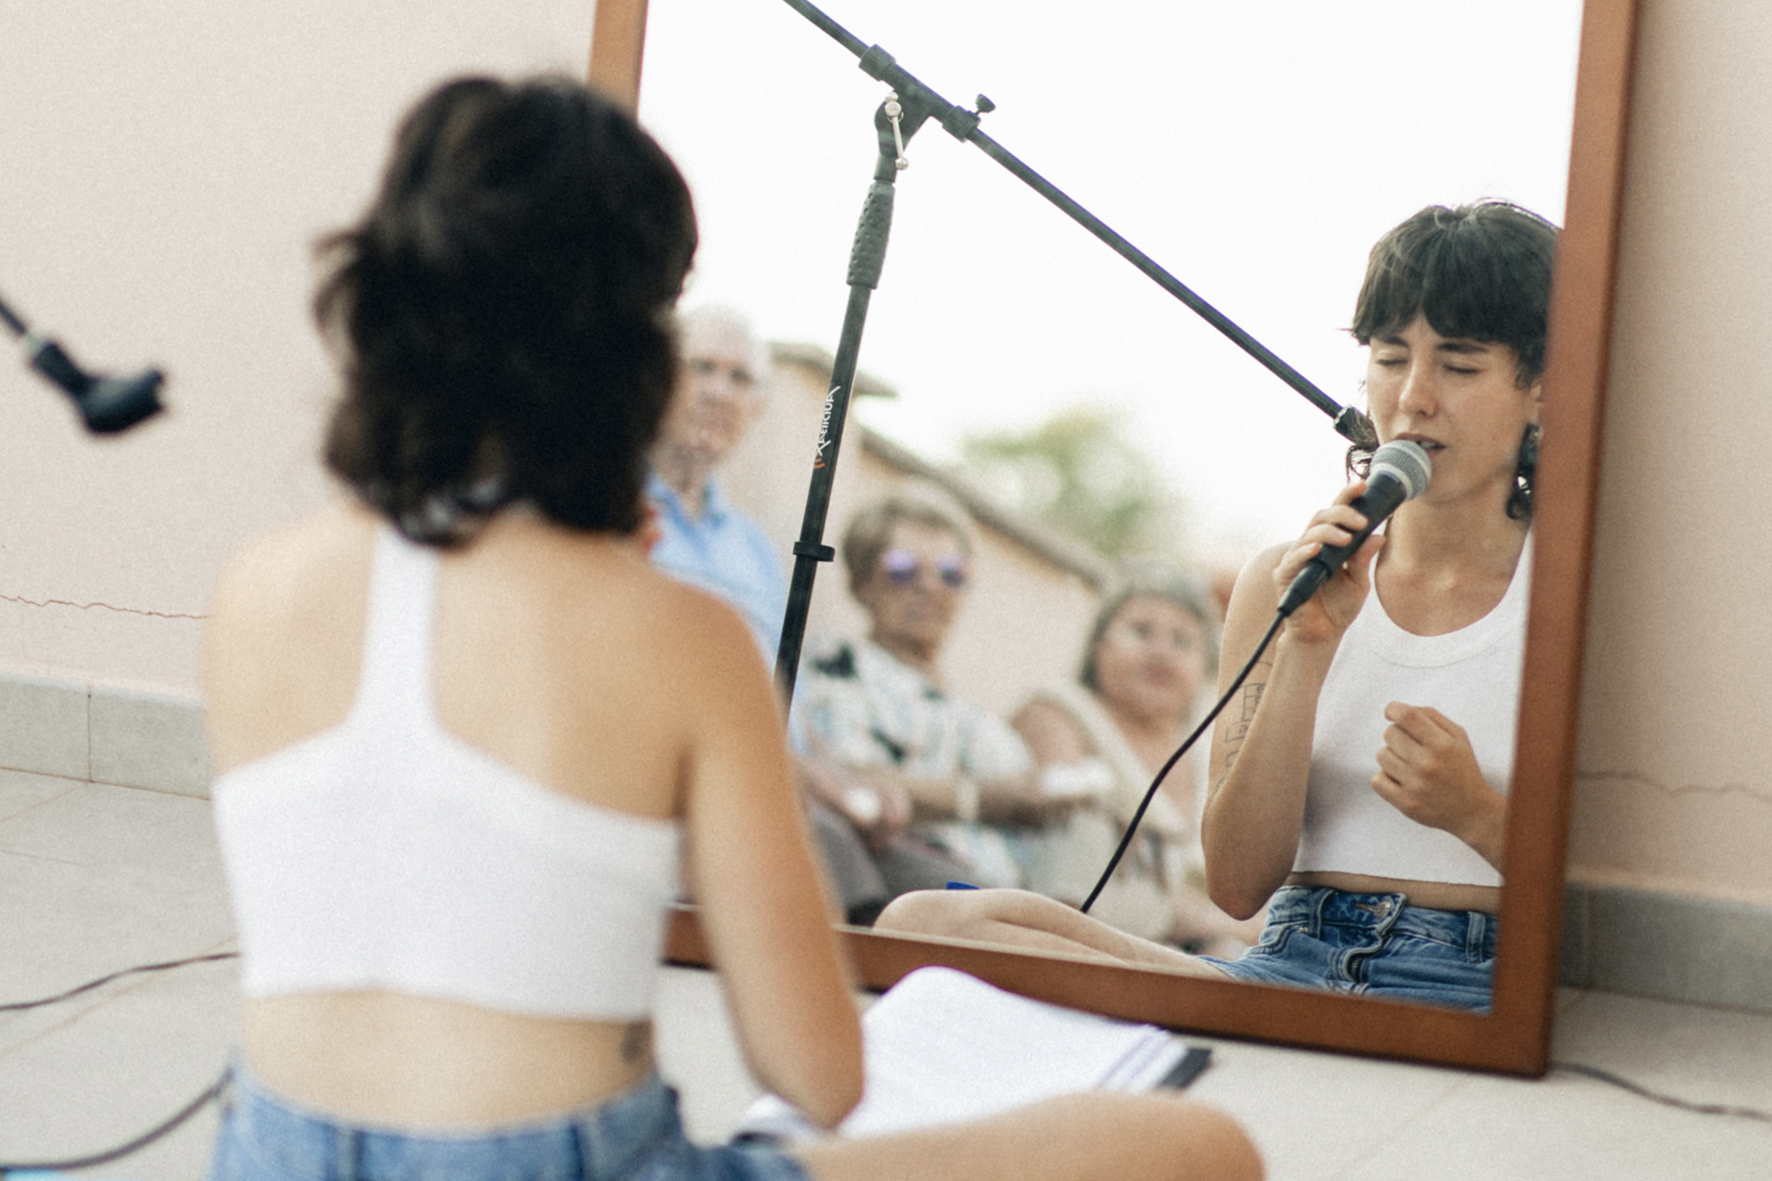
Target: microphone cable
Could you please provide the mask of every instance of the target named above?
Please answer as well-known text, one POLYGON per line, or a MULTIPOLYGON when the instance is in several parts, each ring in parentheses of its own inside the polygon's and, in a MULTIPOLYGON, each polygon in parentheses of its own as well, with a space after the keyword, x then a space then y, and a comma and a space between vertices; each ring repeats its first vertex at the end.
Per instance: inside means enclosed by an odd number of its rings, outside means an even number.
POLYGON ((1249 675, 1285 620, 1314 596, 1320 588, 1402 504, 1426 491, 1431 478, 1432 463, 1425 449, 1412 440, 1395 439, 1377 448, 1370 460, 1365 489, 1347 505, 1364 516, 1368 524, 1340 545, 1321 544, 1278 601, 1274 618, 1251 657, 1211 711, 1162 766, 1148 788, 1098 882, 1080 909, 1086 915, 1119 865, 1164 777, 1221 713, 1249 675))
POLYGON ((52 996, 22 1002, 0 1003, 0 1012, 28 1010, 70 999, 115 980, 131 975, 169 970, 193 964, 239 958, 239 952, 222 952, 196 956, 183 959, 136 966, 118 971, 52 996))
POLYGON ((0 1161, 0 1181, 15 1172, 76 1170, 104 1164, 136 1152, 176 1129, 222 1093, 231 1077, 231 1068, 224 1070, 214 1083, 165 1121, 119 1146, 78 1158, 44 1161, 22 1162, 0 1161))
POLYGON ((1119 843, 1100 878, 1080 908, 1082 913, 1087 914, 1111 878, 1128 849, 1149 806, 1164 780, 1173 767, 1191 748, 1222 712, 1250 674, 1290 613, 1286 610, 1278 610, 1254 652, 1210 712, 1184 740, 1155 775, 1128 824, 1119 843))
MULTIPOLYGON (((16 1162, 0 1160, 0 1181, 15 1172, 76 1170, 104 1164, 136 1152, 173 1131, 221 1094, 231 1075, 231 1069, 224 1069, 215 1082, 167 1119, 119 1146, 81 1157, 47 1161, 16 1162)), ((239 952, 221 952, 126 968, 54 995, 22 1002, 0 1003, 0 1012, 24 1011, 64 1001, 96 989, 109 982, 135 974, 165 971, 193 964, 238 959, 239 952)))

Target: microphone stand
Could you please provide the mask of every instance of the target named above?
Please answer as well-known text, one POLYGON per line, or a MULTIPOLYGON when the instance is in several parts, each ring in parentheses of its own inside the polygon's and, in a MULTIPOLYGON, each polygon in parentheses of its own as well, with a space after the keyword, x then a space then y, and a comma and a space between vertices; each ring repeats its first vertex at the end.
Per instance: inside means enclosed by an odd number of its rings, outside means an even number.
POLYGON ((158 395, 164 377, 160 370, 150 367, 125 377, 96 377, 83 370, 55 340, 35 334, 0 298, 0 320, 20 341, 28 364, 70 396, 89 432, 96 434, 119 433, 162 410, 158 395))
POLYGON ((973 111, 948 102, 897 64, 892 55, 879 46, 868 47, 807 0, 784 1, 858 58, 861 70, 892 88, 874 119, 880 151, 851 252, 848 277, 850 296, 822 418, 800 539, 793 546, 795 560, 775 670, 777 683, 787 702, 792 699, 817 564, 834 560, 835 551, 823 543, 823 533, 869 299, 880 277, 890 225, 896 172, 906 166, 902 146, 932 116, 957 140, 970 142, 1097 237, 1332 419, 1334 428, 1347 439, 1357 440, 1358 409, 1341 405, 1132 244, 980 130, 980 116, 995 106, 981 94, 973 111))
POLYGON ((876 111, 874 121, 879 151, 872 181, 867 192, 851 252, 847 278, 850 294, 822 415, 800 538, 792 547, 795 559, 775 670, 776 680, 784 701, 791 704, 818 562, 832 562, 836 551, 822 541, 869 301, 881 274, 891 222, 897 172, 904 167, 903 146, 936 109, 928 103, 926 93, 911 92, 904 100, 891 93, 876 111))

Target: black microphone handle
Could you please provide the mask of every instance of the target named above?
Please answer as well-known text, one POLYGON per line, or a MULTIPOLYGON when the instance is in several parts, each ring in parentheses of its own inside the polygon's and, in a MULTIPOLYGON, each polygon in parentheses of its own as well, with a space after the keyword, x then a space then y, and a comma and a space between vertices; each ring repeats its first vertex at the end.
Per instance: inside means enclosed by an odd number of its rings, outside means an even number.
POLYGON ((1382 468, 1374 471, 1365 491, 1349 504, 1369 522, 1344 545, 1326 545, 1310 559, 1291 585, 1277 609, 1281 615, 1288 616, 1310 599, 1321 586, 1408 497, 1408 491, 1402 480, 1382 468))

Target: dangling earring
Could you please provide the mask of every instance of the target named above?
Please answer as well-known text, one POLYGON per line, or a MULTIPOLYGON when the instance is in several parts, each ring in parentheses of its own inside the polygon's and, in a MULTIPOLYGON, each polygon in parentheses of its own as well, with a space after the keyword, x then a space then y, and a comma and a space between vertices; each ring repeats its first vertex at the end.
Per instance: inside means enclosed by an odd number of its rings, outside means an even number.
POLYGON ((1539 424, 1531 423, 1525 427, 1518 452, 1516 464, 1516 483, 1507 505, 1507 514, 1510 519, 1522 519, 1528 517, 1532 507, 1534 483, 1541 431, 1539 424))
POLYGON ((1352 443, 1347 450, 1344 462, 1347 475, 1351 479, 1357 477, 1363 479, 1367 477, 1371 460, 1379 444, 1375 426, 1365 413, 1356 411, 1353 421, 1354 435, 1352 443))

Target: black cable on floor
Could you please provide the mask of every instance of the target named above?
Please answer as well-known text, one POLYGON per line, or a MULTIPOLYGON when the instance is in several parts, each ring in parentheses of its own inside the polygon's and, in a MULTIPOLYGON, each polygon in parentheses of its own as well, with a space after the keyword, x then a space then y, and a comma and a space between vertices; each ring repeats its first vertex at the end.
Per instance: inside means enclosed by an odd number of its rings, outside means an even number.
POLYGON ((75 1170, 104 1164, 135 1152, 176 1129, 210 1102, 217 1098, 227 1085, 231 1072, 225 1069, 219 1078, 208 1088, 167 1120, 120 1146, 83 1157, 59 1160, 31 1162, 14 1162, 0 1161, 0 1179, 4 1179, 9 1173, 43 1170, 75 1170))
POLYGON ((1552 1062, 1552 1070, 1584 1076, 1618 1087, 1653 1102, 1700 1114, 1729 1116, 1772 1123, 1772 1113, 1748 1107, 1722 1104, 1698 1103, 1655 1092, 1631 1080, 1600 1068, 1574 1063, 1552 1062))
POLYGON ((55 995, 35 1000, 0 1004, 0 1012, 26 1010, 59 1002, 92 990, 112 981, 133 974, 163 971, 193 964, 238 958, 239 952, 222 952, 127 968, 55 995))

